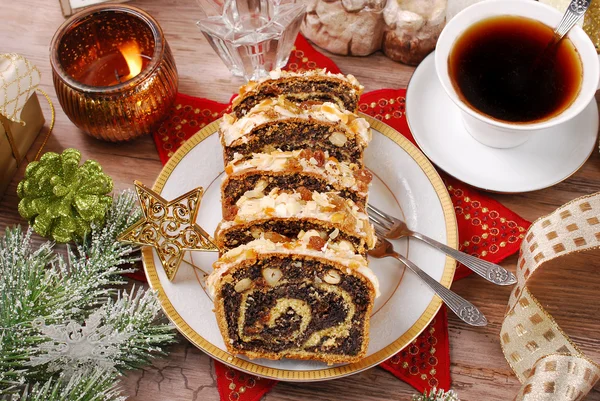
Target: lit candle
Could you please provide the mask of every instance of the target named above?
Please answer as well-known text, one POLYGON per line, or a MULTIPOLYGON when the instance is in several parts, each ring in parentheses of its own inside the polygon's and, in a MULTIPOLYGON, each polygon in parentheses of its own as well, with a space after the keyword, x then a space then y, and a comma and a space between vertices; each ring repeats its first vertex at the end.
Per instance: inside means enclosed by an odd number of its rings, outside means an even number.
POLYGON ((116 141, 129 139, 152 132, 171 106, 177 92, 178 76, 171 51, 157 22, 150 15, 135 7, 120 5, 104 5, 89 8, 73 16, 62 25, 53 38, 50 55, 55 87, 61 106, 72 122, 84 131, 98 138, 116 141))
POLYGON ((150 57, 142 54, 138 44, 132 41, 119 46, 118 51, 106 54, 91 62, 86 68, 72 74, 75 79, 84 84, 92 86, 113 86, 124 82, 138 75, 148 64, 150 57))

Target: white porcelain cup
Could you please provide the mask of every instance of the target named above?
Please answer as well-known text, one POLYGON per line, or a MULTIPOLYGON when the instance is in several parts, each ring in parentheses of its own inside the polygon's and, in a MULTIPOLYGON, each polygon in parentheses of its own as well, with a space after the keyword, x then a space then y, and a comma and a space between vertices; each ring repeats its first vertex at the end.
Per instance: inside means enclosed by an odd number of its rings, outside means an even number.
POLYGON ((464 124, 470 135, 485 145, 497 148, 511 148, 526 142, 532 135, 541 134, 543 130, 565 122, 578 115, 592 100, 598 87, 600 76, 599 58, 593 44, 583 29, 577 25, 567 34, 581 57, 583 73, 579 94, 568 108, 550 119, 529 123, 510 123, 496 120, 472 108, 460 99, 450 79, 448 71, 448 58, 455 43, 465 30, 477 22, 490 17, 506 15, 522 16, 539 21, 551 27, 556 27, 562 17, 561 13, 550 6, 531 0, 489 0, 477 3, 463 10, 447 23, 438 40, 435 55, 435 61, 438 78, 449 97, 460 108, 464 124))

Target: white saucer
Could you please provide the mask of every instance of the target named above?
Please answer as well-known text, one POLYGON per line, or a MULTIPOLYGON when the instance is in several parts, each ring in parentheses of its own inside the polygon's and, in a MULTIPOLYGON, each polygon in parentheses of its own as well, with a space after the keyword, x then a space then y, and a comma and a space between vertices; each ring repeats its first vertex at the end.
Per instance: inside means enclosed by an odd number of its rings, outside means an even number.
POLYGON ((415 140, 431 161, 449 174, 472 186, 491 191, 510 193, 533 191, 555 185, 575 173, 585 162, 596 147, 599 120, 598 109, 595 98, 578 116, 567 122, 534 135, 525 143, 515 148, 499 149, 486 146, 474 139, 466 130, 463 124, 459 109, 449 98, 440 84, 435 70, 434 53, 431 53, 416 69, 409 83, 406 98, 406 117, 415 140))

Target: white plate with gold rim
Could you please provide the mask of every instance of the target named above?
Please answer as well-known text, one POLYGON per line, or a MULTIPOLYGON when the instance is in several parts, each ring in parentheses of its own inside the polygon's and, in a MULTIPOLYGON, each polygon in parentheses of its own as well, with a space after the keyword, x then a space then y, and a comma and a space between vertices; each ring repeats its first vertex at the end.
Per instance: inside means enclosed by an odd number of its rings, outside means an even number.
POLYGON ((595 99, 577 116, 566 122, 534 134, 528 141, 517 147, 502 149, 489 147, 479 142, 468 133, 463 123, 460 110, 446 94, 437 76, 435 69, 435 51, 421 62, 413 74, 409 83, 406 96, 406 117, 412 133, 419 146, 432 162, 451 175, 468 184, 486 190, 504 193, 517 193, 537 190, 552 186, 568 178, 582 166, 596 147, 599 122, 598 107, 595 99))
MULTIPOLYGON (((166 314, 184 336, 191 342, 217 360, 243 371, 263 377, 293 381, 314 381, 332 379, 353 374, 378 364, 392 356, 411 342, 431 321, 441 305, 440 299, 412 273, 405 273, 404 268, 394 259, 368 259, 380 282, 381 296, 376 300, 370 326, 370 342, 367 356, 358 363, 327 366, 325 363, 285 359, 278 361, 258 359, 253 360, 232 355, 227 352, 212 309, 213 305, 205 290, 204 277, 217 257, 215 253, 192 252, 186 257, 192 264, 182 263, 175 279, 169 283, 155 250, 148 247, 143 249, 143 262, 150 285, 159 292, 159 298, 166 314)), ((365 115, 373 130, 373 139, 365 154, 366 164, 375 174, 370 193, 370 202, 387 211, 405 218, 409 226, 455 248, 457 244, 457 228, 452 203, 443 182, 431 164, 420 151, 394 129, 365 115)), ((221 219, 220 186, 223 175, 223 159, 217 132, 218 122, 213 122, 190 139, 173 155, 160 174, 153 189, 166 199, 173 199, 198 186, 205 187, 205 192, 196 222, 211 234, 221 219)), ((451 284, 455 269, 455 261, 423 243, 402 240, 396 242, 396 247, 424 270, 448 288, 451 284)))

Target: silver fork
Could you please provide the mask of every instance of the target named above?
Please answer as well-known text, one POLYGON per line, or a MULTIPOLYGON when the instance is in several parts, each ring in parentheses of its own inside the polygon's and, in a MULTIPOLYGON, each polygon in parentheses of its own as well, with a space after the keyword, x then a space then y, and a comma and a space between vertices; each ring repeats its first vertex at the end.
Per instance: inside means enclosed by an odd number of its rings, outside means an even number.
POLYGON ((377 236, 377 242, 374 248, 369 250, 368 254, 373 257, 377 258, 392 257, 397 259, 407 267, 427 284, 458 317, 466 323, 473 326, 487 326, 487 320, 483 314, 472 304, 444 286, 430 276, 409 260, 395 251, 392 244, 382 236, 379 228, 376 228, 377 236))
POLYGON ((367 205, 367 210, 370 221, 378 227, 382 236, 388 239, 395 239, 406 236, 410 236, 418 239, 440 250, 464 265, 483 278, 497 285, 511 285, 516 283, 516 276, 501 266, 483 260, 452 248, 418 232, 413 231, 408 228, 405 222, 386 213, 378 209, 371 205, 367 205))

